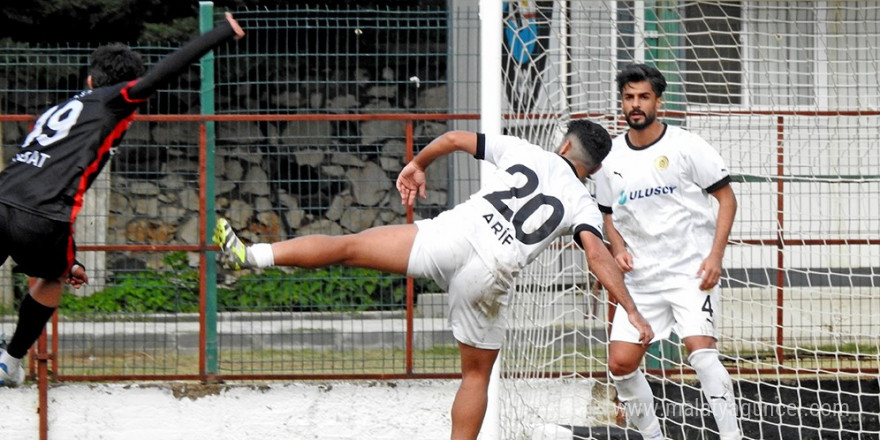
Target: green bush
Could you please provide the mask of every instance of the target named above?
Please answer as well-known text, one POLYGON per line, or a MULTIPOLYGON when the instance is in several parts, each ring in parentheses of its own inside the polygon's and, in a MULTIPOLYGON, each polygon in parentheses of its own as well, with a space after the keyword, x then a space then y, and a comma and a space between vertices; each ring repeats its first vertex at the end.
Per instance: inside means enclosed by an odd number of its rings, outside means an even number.
MULTIPOLYGON (((396 310, 405 307, 406 278, 373 270, 333 266, 315 270, 299 269, 288 270, 273 268, 244 273, 230 286, 217 286, 217 311, 343 311, 396 310)), ((70 292, 64 292, 60 310, 66 314, 133 312, 138 313, 190 313, 199 311, 199 275, 197 270, 188 266, 186 252, 173 252, 163 258, 163 269, 120 273, 112 278, 108 287, 87 297, 80 297, 70 292)), ((440 291, 432 281, 416 279, 416 292, 440 291)))
POLYGON ((172 252, 163 259, 164 270, 158 271, 125 272, 112 278, 108 287, 87 297, 80 297, 66 291, 63 295, 60 309, 62 313, 101 312, 110 313, 120 312, 163 313, 176 313, 197 312, 199 308, 199 277, 197 271, 188 267, 186 252, 172 252))
POLYGON ((227 310, 290 310, 294 311, 363 310, 387 308, 392 305, 400 306, 405 292, 401 286, 402 281, 372 270, 331 267, 322 269, 310 270, 299 269, 289 272, 274 268, 241 276, 232 289, 218 293, 218 307, 227 310))

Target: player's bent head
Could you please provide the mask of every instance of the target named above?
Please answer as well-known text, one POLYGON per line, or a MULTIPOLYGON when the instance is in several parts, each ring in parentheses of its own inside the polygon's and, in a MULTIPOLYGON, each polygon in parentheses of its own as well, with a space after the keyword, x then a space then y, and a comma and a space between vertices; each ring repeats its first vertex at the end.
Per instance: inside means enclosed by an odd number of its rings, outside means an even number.
POLYGON ((91 77, 92 87, 96 88, 133 80, 141 76, 145 70, 144 62, 140 54, 122 43, 113 43, 99 47, 90 55, 88 73, 91 77))
POLYGON ((565 138, 571 141, 572 145, 572 158, 583 162, 590 171, 598 168, 598 167, 610 151, 612 142, 607 130, 600 125, 587 120, 580 119, 570 121, 566 133, 565 138))
POLYGON ((616 76, 616 82, 618 89, 621 94, 627 84, 648 81, 651 85, 654 92, 657 97, 661 97, 667 85, 665 78, 659 70, 652 66, 644 64, 630 64, 622 69, 616 76))

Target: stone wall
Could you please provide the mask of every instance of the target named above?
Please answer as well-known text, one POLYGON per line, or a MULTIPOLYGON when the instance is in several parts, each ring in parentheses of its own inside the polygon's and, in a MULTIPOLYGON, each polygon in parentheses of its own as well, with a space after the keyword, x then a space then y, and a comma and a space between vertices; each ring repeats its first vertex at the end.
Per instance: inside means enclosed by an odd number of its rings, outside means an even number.
MULTIPOLYGON (((226 217, 248 242, 267 241, 314 233, 339 234, 359 231, 373 226, 404 223, 406 213, 395 187, 397 174, 405 164, 406 145, 403 121, 376 121, 346 123, 344 134, 339 130, 340 124, 334 121, 298 122, 268 125, 268 131, 251 122, 217 123, 217 143, 215 166, 215 201, 218 214, 226 217)), ((196 145, 176 145, 170 139, 187 139, 187 133, 178 133, 182 127, 198 132, 195 123, 161 123, 135 122, 124 142, 136 146, 122 148, 113 164, 107 243, 177 243, 194 244, 198 242, 198 151, 196 145)), ((431 216, 446 208, 449 203, 447 161, 441 158, 430 168, 428 199, 419 201, 416 218, 431 216)), ((448 129, 445 123, 428 121, 415 123, 416 149, 448 129)), ((424 94, 443 100, 445 86, 424 94)), ((125 256, 125 264, 132 265, 131 256, 125 256)))
MULTIPOLYGON (((258 242, 316 233, 339 234, 359 231, 372 226, 405 222, 405 207, 401 204, 394 184, 397 174, 405 164, 405 129, 403 121, 372 120, 341 123, 337 121, 312 121, 260 124, 253 122, 216 122, 215 201, 218 215, 226 216, 245 240, 258 242)), ((198 244, 198 123, 135 121, 111 162, 109 179, 98 179, 85 199, 106 200, 106 205, 80 214, 77 234, 78 244, 198 244), (106 234, 86 229, 92 225, 106 225, 106 234)), ((419 201, 416 218, 433 216, 449 204, 447 161, 441 158, 429 170, 429 199, 419 201)), ((106 276, 121 270, 135 270, 161 266, 162 253, 129 253, 109 252, 106 276)), ((419 148, 448 129, 444 121, 420 121, 415 123, 415 147, 419 148)), ((420 100, 432 107, 446 106, 446 86, 423 90, 420 100)), ((17 144, 26 134, 25 123, 3 123, 4 144, 17 144)), ((101 262, 89 262, 90 269, 101 270, 101 262)), ((198 255, 192 254, 190 263, 196 265, 198 255)), ((362 109, 352 108, 350 113, 359 113, 362 109)), ((400 108, 387 113, 406 111, 400 108)), ((15 151, 7 148, 5 155, 15 151)))
MULTIPOLYGON (((215 51, 215 83, 211 85, 217 113, 240 115, 442 113, 450 112, 447 72, 446 12, 436 8, 412 11, 361 11, 350 19, 324 7, 308 10, 243 13, 239 18, 249 23, 248 38, 215 51)), ((249 121, 216 123, 215 199, 217 214, 226 216, 247 241, 268 241, 317 232, 335 234, 359 231, 371 226, 405 222, 405 213, 393 184, 405 160, 405 122, 378 118, 364 121, 249 121)), ((96 207, 79 215, 76 233, 79 245, 108 244, 194 244, 198 242, 198 163, 199 123, 135 121, 103 177, 94 184, 86 198, 100 201, 96 207)), ((48 48, 38 60, 29 52, 6 48, 10 61, 0 66, 0 113, 34 116, 77 92, 85 83, 85 67, 90 48, 48 48)), ((202 114, 200 92, 203 85, 197 63, 141 106, 140 114, 185 115, 202 114)), ((89 262, 94 278, 111 278, 114 272, 160 266, 164 253, 107 252, 106 271, 101 261, 89 262)), ((436 163, 429 174, 429 199, 420 203, 416 218, 431 216, 450 205, 448 161, 436 163)), ((2 122, 3 161, 7 161, 27 134, 28 122, 2 122)), ((415 148, 420 148, 449 127, 445 121, 415 122, 415 148)), ((150 66, 168 54, 169 47, 138 48, 150 66)))

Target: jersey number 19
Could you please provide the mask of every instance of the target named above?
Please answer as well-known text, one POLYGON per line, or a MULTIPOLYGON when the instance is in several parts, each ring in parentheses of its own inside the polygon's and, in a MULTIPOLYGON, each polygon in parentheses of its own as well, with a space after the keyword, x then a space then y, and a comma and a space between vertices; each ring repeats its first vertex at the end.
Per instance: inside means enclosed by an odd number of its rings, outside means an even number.
POLYGON ((25 148, 36 140, 41 146, 47 146, 60 140, 67 136, 71 129, 76 123, 83 108, 83 102, 76 100, 71 100, 62 107, 54 106, 41 115, 36 122, 34 127, 20 147, 25 148), (49 136, 44 132, 45 128, 50 130, 55 133, 49 136))

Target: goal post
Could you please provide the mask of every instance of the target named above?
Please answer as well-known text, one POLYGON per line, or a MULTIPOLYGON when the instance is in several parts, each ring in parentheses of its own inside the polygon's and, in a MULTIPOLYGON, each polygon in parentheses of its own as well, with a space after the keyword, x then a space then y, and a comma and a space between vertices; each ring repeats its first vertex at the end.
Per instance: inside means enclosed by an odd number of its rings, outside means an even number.
MULTIPOLYGON (((502 29, 500 19, 502 9, 499 0, 480 0, 479 4, 480 22, 480 51, 481 55, 480 70, 480 131, 487 134, 501 134, 501 84, 497 79, 496 73, 500 70, 502 56, 498 49, 501 42, 499 38, 502 29)), ((480 435, 480 440, 501 440, 500 399, 499 395, 500 377, 500 361, 496 361, 491 373, 488 394, 487 408, 482 429, 480 435)), ((481 161, 480 166, 481 186, 483 179, 490 175, 491 164, 481 161)))
MULTIPOLYGON (((720 152, 731 171, 739 208, 724 261, 719 326, 721 360, 733 376, 741 426, 747 438, 875 438, 880 436, 880 392, 876 378, 880 364, 880 194, 880 85, 876 71, 880 61, 880 2, 783 2, 585 1, 504 1, 492 16, 501 22, 481 44, 482 93, 499 86, 501 133, 521 136, 550 150, 557 146, 566 121, 583 117, 605 125, 614 137, 625 130, 613 77, 623 65, 633 62, 651 63, 663 72, 670 84, 663 101, 662 120, 700 134, 720 152), (490 51, 501 52, 500 67, 490 63, 490 51)), ((615 393, 607 378, 607 337, 611 304, 586 267, 582 252, 566 237, 547 250, 522 274, 511 302, 506 343, 501 353, 497 395, 497 419, 487 418, 486 425, 497 425, 498 437, 486 437, 488 426, 481 438, 526 439, 589 438, 591 430, 601 430, 605 439, 620 434, 627 426, 614 401, 615 393)), ((668 438, 718 438, 714 423, 679 343, 671 342, 651 350, 644 363, 655 394, 656 409, 668 438)))

